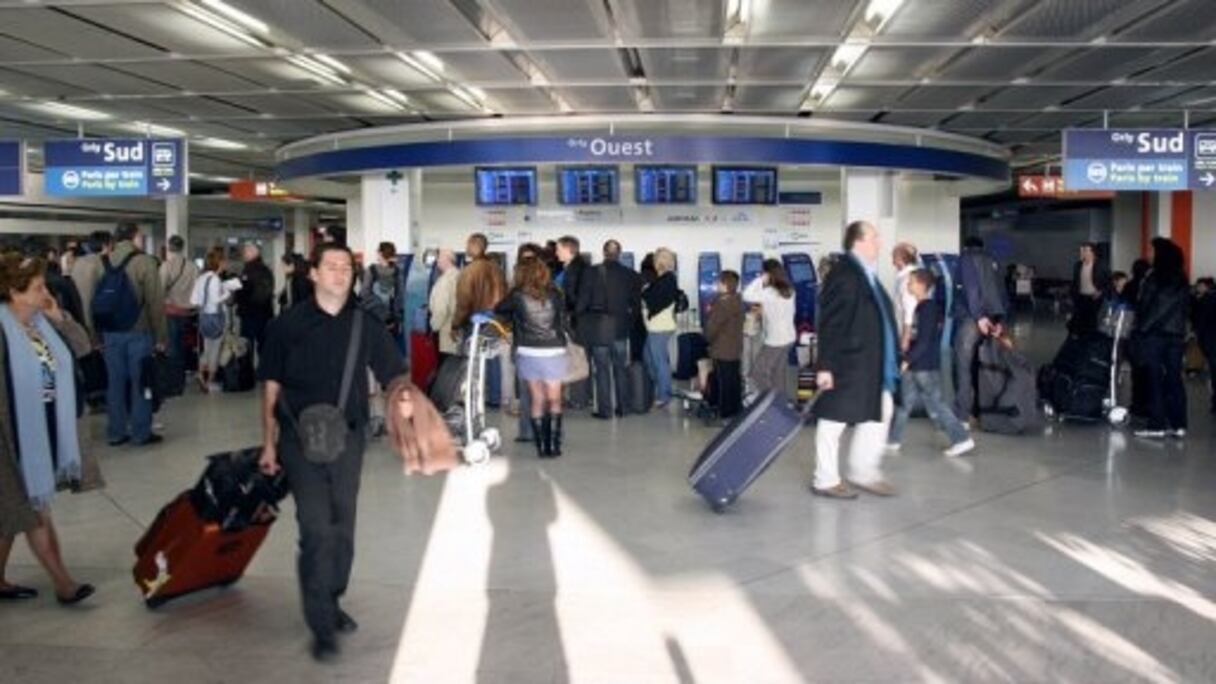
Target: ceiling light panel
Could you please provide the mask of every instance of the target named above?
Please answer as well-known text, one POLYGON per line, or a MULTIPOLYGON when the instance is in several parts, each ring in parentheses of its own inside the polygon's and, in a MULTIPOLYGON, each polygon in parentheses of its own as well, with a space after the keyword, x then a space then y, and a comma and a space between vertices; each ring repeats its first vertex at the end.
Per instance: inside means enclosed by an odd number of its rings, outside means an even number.
POLYGON ((263 34, 268 34, 270 30, 269 26, 261 20, 221 0, 198 0, 201 4, 221 15, 225 18, 248 30, 263 34))
POLYGON ((162 52, 153 47, 131 40, 120 35, 56 11, 28 8, 0 10, 0 25, 5 35, 18 36, 23 40, 57 52, 87 60, 160 56, 162 52))
POLYGON ((479 43, 486 40, 455 6, 450 0, 362 0, 361 4, 382 17, 389 26, 388 30, 408 36, 417 41, 427 41, 433 43, 479 43))
MULTIPOLYGON (((327 48, 377 48, 381 43, 353 25, 323 2, 298 0, 224 0, 270 25, 273 30, 300 40, 303 44, 327 48)), ((382 40, 389 41, 389 36, 382 36, 382 40)), ((410 4, 417 0, 410 0, 410 4)))
POLYGON ((56 102, 27 102, 22 104, 26 107, 44 114, 71 121, 102 121, 112 119, 111 115, 102 111, 85 107, 56 102))
POLYGON ((511 19, 511 23, 518 28, 520 38, 532 41, 576 41, 599 40, 608 38, 591 7, 591 3, 566 0, 495 0, 494 5, 502 10, 503 14, 511 19))

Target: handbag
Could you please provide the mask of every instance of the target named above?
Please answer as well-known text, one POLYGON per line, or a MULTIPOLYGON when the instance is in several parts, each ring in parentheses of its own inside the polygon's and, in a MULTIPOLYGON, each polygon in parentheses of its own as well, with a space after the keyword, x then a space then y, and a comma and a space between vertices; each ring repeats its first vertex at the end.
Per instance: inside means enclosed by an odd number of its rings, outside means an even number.
POLYGON ((569 384, 580 382, 588 378, 590 374, 590 370, 585 350, 582 346, 572 341, 568 341, 566 347, 567 372, 562 382, 569 384))
POLYGON ((364 315, 360 310, 355 310, 353 326, 348 346, 337 405, 325 403, 314 404, 304 408, 298 417, 294 417, 286 404, 285 393, 280 390, 279 399, 283 409, 294 425, 304 458, 309 462, 320 465, 333 463, 345 452, 352 427, 345 414, 354 374, 354 368, 361 344, 364 315))
MULTIPOLYGON (((210 280, 204 287, 204 296, 199 316, 199 330, 204 339, 214 340, 223 337, 226 326, 226 317, 222 308, 213 313, 207 313, 206 308, 208 304, 210 287, 210 280)), ((213 273, 212 278, 217 277, 213 273)))

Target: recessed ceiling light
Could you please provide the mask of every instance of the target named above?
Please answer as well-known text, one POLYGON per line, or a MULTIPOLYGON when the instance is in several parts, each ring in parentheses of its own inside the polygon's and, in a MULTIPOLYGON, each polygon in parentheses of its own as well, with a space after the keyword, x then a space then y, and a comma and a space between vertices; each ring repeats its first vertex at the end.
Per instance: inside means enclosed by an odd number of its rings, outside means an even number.
POLYGON ((871 0, 866 10, 865 15, 866 21, 872 23, 883 24, 892 17, 904 2, 904 0, 871 0))
POLYGON ((28 107, 58 116, 81 121, 97 121, 112 119, 110 114, 87 108, 58 102, 29 102, 24 104, 28 107))
POLYGON ((352 73, 350 67, 338 60, 328 55, 319 53, 315 53, 310 56, 316 60, 342 73, 348 74, 352 73))
POLYGON ((196 5, 182 3, 175 5, 179 10, 196 19, 228 35, 254 47, 266 48, 271 46, 261 39, 247 32, 240 26, 226 18, 196 5))
POLYGON ((833 54, 831 62, 833 66, 843 71, 848 71, 864 54, 868 50, 868 45, 863 42, 847 42, 838 46, 833 54))
POLYGON ((249 148, 245 143, 220 138, 210 137, 203 137, 192 141, 192 144, 199 146, 213 149, 228 150, 243 150, 249 148))
POLYGON ((122 128, 144 136, 173 137, 184 137, 188 134, 180 129, 140 121, 136 121, 131 123, 123 125, 122 128))
POLYGON ((433 52, 425 50, 416 50, 411 53, 418 61, 437 72, 442 73, 446 67, 444 62, 437 56, 433 52))
POLYGON ((264 22, 254 17, 243 11, 231 6, 220 0, 201 0, 202 3, 229 19, 246 28, 251 29, 259 33, 265 34, 269 33, 269 26, 264 22))

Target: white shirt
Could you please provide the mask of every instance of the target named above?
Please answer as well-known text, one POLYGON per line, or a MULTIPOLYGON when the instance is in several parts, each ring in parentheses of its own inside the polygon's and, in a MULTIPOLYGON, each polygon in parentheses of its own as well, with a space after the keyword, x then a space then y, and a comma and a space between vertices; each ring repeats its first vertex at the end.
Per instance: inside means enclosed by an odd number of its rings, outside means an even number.
POLYGON ((776 289, 764 286, 762 278, 757 277, 744 290, 742 297, 747 304, 759 304, 762 308, 762 313, 764 336, 764 345, 770 347, 784 347, 794 344, 797 340, 797 334, 794 323, 795 313, 795 297, 792 293, 789 298, 782 297, 776 289))
POLYGON ((207 272, 198 278, 190 298, 191 306, 198 307, 201 314, 213 314, 218 313, 231 296, 232 292, 241 289, 241 284, 238 278, 223 282, 215 272, 207 272), (206 306, 202 305, 206 300, 206 306))
POLYGON ((895 285, 897 313, 898 319, 901 323, 901 330, 911 329, 915 320, 915 310, 919 301, 911 293, 908 287, 911 273, 917 270, 918 266, 914 264, 908 264, 897 273, 895 285))

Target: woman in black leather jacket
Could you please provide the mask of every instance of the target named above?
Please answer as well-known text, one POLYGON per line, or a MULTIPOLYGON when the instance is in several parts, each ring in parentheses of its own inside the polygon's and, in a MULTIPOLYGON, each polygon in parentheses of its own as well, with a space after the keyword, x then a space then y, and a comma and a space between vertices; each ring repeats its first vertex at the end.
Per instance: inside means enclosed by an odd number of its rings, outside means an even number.
POLYGON ((1132 340, 1137 358, 1143 367, 1148 415, 1147 429, 1135 431, 1138 437, 1157 439, 1168 437, 1184 438, 1187 426, 1187 407, 1182 366, 1187 328, 1189 297, 1189 289, 1182 250, 1168 238, 1157 238, 1152 241, 1152 268, 1140 288, 1132 340))
POLYGON ((516 285, 495 309, 496 314, 510 318, 516 357, 516 374, 520 381, 526 383, 529 391, 531 420, 538 456, 545 459, 560 456, 563 436, 562 413, 562 383, 567 373, 567 327, 563 295, 552 283, 550 270, 538 257, 520 259, 516 266, 516 285))

